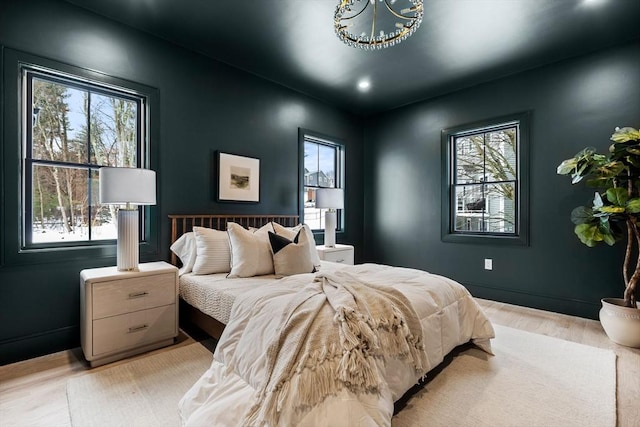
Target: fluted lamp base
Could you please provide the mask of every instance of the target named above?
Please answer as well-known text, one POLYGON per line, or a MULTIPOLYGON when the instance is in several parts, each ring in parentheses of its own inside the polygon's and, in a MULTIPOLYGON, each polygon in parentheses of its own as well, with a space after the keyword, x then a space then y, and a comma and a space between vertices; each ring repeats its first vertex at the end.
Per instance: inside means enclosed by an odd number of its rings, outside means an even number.
POLYGON ((324 243, 324 247, 335 247, 336 241, 336 232, 335 234, 337 219, 337 213, 335 209, 328 209, 325 213, 325 220, 324 243))
POLYGON ((138 236, 139 224, 139 214, 138 209, 130 209, 122 208, 118 210, 117 251, 117 267, 118 271, 138 271, 139 259, 139 240, 138 236))

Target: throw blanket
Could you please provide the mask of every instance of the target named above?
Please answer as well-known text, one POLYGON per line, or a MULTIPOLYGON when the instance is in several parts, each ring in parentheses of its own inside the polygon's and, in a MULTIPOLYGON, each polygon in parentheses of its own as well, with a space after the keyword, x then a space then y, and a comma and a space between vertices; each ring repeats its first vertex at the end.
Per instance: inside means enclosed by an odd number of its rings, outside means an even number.
MULTIPOLYGON (((378 393, 384 381, 378 363, 384 365, 389 358, 400 358, 413 367, 418 375, 423 374, 428 363, 422 340, 423 333, 420 321, 411 303, 402 293, 391 287, 363 281, 347 272, 339 270, 333 273, 318 273, 312 282, 296 293, 284 311, 276 329, 264 328, 262 334, 270 334, 264 362, 266 366, 264 378, 244 378, 255 385, 256 391, 252 406, 245 415, 243 425, 277 425, 283 402, 295 401, 297 410, 305 410, 322 402, 326 397, 346 388, 355 394, 378 393)), ((261 371, 248 369, 249 373, 261 371)))

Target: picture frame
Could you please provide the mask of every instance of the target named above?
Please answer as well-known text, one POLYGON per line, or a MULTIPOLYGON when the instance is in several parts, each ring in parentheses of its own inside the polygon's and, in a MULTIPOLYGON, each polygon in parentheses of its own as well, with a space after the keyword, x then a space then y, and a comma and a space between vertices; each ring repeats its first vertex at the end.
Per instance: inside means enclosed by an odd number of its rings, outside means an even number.
POLYGON ((239 202, 258 203, 260 200, 260 160, 256 158, 242 156, 216 151, 217 177, 218 177, 217 190, 217 200, 225 202, 239 202))

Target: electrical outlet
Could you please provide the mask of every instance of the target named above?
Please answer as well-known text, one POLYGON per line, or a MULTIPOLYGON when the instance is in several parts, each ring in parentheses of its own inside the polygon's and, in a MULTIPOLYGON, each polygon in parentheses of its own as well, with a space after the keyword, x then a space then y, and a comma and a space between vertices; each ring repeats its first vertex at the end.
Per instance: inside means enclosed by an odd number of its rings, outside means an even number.
POLYGON ((492 259, 484 259, 484 266, 485 270, 492 270, 492 259))

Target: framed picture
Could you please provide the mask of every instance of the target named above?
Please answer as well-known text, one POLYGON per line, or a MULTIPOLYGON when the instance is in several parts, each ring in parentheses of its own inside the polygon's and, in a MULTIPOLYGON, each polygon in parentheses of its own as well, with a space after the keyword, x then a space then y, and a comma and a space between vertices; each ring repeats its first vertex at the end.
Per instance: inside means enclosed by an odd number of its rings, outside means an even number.
POLYGON ((259 202, 260 192, 260 160, 258 159, 225 153, 217 152, 218 187, 217 196, 218 201, 247 202, 259 202))

